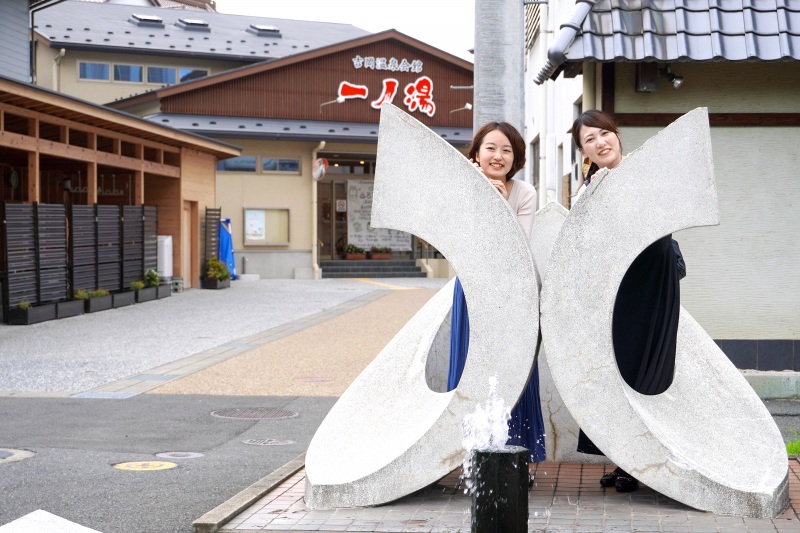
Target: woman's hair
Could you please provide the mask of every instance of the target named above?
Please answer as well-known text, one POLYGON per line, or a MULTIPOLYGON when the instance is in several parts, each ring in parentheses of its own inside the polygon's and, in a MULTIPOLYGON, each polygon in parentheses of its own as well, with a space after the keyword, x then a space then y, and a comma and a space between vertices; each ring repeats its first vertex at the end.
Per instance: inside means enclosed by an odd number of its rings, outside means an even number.
MULTIPOLYGON (((613 116, 605 112, 597 110, 589 110, 584 112, 574 121, 571 131, 573 140, 576 146, 582 149, 582 143, 580 137, 580 131, 583 126, 598 128, 614 133, 619 138, 618 126, 613 116)), ((600 169, 596 163, 592 162, 586 174, 586 179, 589 180, 600 169)))
POLYGON ((506 122, 489 122, 480 128, 475 135, 469 148, 467 156, 471 160, 476 161, 476 157, 486 135, 492 131, 498 130, 506 136, 510 141, 513 153, 513 160, 511 169, 506 176, 507 181, 513 177, 525 164, 526 160, 525 151, 525 142, 521 135, 515 127, 506 122))

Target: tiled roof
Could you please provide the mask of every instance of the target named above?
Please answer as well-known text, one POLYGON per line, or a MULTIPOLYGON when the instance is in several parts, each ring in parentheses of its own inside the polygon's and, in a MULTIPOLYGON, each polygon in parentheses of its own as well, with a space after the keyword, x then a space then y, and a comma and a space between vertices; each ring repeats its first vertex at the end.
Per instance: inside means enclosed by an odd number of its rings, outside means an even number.
POLYGON ((617 61, 650 62, 699 61, 761 61, 800 60, 800 0, 578 0, 569 21, 563 25, 548 53, 549 60, 534 80, 540 84, 558 72, 563 62, 591 60, 602 62, 617 61))
MULTIPOLYGON (((144 117, 149 121, 165 126, 200 135, 216 138, 259 138, 257 139, 333 141, 376 143, 378 138, 378 124, 305 120, 277 119, 204 115, 189 115, 160 113, 144 117)), ((472 128, 434 126, 430 128, 454 146, 466 146, 472 140, 472 128)))
POLYGON ((280 58, 337 43, 369 35, 369 32, 348 24, 303 21, 164 8, 70 0, 51 6, 36 13, 34 30, 55 48, 78 49, 116 52, 160 54, 173 56, 202 57, 224 60, 259 61, 280 58), (195 19, 207 23, 206 27, 182 24, 181 19, 195 19))

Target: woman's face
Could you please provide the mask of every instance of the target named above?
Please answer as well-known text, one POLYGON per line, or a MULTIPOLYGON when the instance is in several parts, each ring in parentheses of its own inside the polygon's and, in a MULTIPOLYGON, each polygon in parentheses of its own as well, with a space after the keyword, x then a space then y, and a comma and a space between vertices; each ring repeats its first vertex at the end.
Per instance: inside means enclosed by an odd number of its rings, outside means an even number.
POLYGON ((618 135, 615 133, 604 129, 586 126, 582 126, 580 130, 581 149, 581 153, 602 168, 606 167, 613 170, 622 160, 621 145, 618 135))
POLYGON ((476 160, 486 176, 492 179, 505 181, 507 174, 511 171, 514 159, 513 149, 510 140, 499 130, 491 130, 484 138, 476 156, 476 160))

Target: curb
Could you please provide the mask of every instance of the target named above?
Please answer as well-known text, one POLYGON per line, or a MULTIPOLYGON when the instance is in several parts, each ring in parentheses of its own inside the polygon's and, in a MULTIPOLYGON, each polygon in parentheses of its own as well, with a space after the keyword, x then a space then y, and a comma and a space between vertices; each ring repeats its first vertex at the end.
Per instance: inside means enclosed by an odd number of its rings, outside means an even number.
POLYGON ((194 533, 217 533, 221 527, 298 471, 305 466, 305 452, 251 485, 220 505, 205 514, 193 522, 194 533))

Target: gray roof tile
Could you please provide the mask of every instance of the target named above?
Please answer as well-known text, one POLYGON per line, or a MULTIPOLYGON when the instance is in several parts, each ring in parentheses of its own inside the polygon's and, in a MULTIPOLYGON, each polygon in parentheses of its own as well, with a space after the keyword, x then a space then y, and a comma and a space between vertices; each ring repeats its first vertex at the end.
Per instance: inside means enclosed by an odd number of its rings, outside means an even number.
POLYGON ((223 60, 260 61, 280 58, 337 43, 366 36, 369 32, 347 24, 302 21, 132 5, 67 0, 37 12, 35 20, 35 31, 48 40, 52 47, 104 49, 115 52, 166 54, 171 56, 206 57, 223 60), (164 23, 161 27, 140 25, 130 21, 134 14, 160 17, 164 23), (260 36, 247 30, 251 25, 274 26, 280 30, 281 37, 260 36), (208 23, 209 31, 195 31, 181 26, 180 19, 200 19, 208 23))
POLYGON ((535 81, 541 83, 554 74, 565 61, 652 61, 661 62, 684 61, 774 61, 800 60, 800 0, 577 0, 569 22, 564 24, 549 51, 547 64, 543 66, 535 81))

